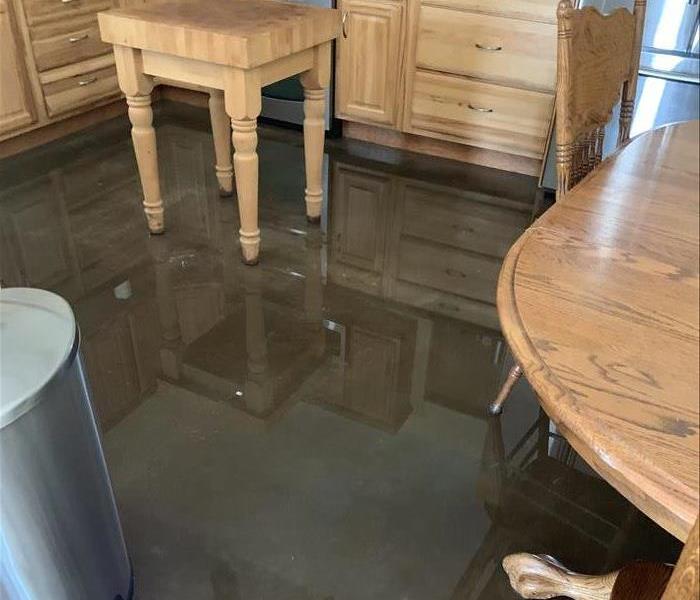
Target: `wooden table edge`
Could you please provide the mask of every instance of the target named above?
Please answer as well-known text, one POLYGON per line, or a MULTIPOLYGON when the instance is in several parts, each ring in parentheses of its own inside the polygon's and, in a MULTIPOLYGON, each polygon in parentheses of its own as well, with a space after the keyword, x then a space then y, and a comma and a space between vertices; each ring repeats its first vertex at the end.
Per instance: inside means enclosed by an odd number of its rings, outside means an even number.
MULTIPOLYGON (((534 344, 527 334, 519 312, 515 295, 515 273, 521 251, 530 237, 543 227, 540 217, 514 244, 506 255, 499 276, 497 287, 497 308, 503 334, 514 356, 523 369, 525 376, 534 389, 542 407, 577 453, 602 477, 634 505, 654 521, 683 542, 687 539, 698 516, 698 493, 677 479, 673 481, 676 488, 684 490, 686 497, 696 497, 695 501, 685 502, 680 511, 669 510, 667 499, 669 472, 661 470, 627 445, 611 427, 602 426, 597 420, 594 427, 586 427, 580 421, 593 420, 591 416, 587 415, 573 396, 542 360, 534 344), (611 452, 608 447, 600 442, 601 437, 614 440, 618 450, 611 452), (566 411, 578 413, 578 419, 571 419, 566 411), (640 480, 645 482, 644 491, 639 484, 640 480), (657 474, 658 479, 648 476, 657 474)), ((556 210, 556 205, 549 210, 556 210)))

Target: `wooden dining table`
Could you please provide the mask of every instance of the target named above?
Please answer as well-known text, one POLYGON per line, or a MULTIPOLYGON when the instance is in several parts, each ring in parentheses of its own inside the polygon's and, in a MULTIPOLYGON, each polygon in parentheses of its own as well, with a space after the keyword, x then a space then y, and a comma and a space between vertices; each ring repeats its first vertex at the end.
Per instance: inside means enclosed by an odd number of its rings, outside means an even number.
POLYGON ((499 278, 497 300, 503 333, 548 416, 580 455, 604 478, 634 505, 677 538, 685 542, 698 516, 699 490, 699 228, 699 121, 669 125, 640 135, 608 159, 532 225, 508 252, 499 278))

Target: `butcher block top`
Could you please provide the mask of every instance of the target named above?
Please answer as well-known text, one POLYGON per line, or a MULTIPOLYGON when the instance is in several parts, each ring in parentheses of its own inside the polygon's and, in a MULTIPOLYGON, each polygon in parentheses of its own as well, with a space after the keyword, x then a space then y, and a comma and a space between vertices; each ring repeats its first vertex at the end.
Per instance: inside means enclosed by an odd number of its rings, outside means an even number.
POLYGON ((267 0, 205 0, 197 1, 176 0, 155 4, 109 10, 98 15, 102 40, 114 44, 241 68, 252 68, 324 43, 337 37, 340 26, 340 13, 334 9, 267 0))

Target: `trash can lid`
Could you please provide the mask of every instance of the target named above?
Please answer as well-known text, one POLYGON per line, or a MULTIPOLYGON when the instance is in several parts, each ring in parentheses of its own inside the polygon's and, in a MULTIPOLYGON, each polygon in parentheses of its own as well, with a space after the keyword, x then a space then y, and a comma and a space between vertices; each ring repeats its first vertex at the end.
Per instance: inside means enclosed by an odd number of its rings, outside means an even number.
POLYGON ((0 288, 0 429, 11 423, 34 406, 40 397, 39 392, 64 365, 71 362, 77 352, 78 339, 75 320, 71 308, 63 298, 48 291, 30 288, 0 288))

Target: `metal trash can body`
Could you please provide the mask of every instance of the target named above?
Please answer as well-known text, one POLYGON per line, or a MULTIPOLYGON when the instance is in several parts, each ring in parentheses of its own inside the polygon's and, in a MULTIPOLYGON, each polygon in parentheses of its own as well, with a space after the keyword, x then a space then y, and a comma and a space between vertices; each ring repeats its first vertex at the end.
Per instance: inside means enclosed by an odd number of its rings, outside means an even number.
POLYGON ((25 288, 0 289, 0 598, 15 600, 128 600, 133 594, 132 574, 101 444, 99 431, 89 398, 89 390, 79 352, 79 334, 72 311, 64 300, 50 292, 25 288))

